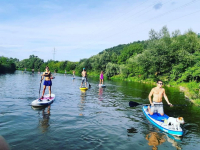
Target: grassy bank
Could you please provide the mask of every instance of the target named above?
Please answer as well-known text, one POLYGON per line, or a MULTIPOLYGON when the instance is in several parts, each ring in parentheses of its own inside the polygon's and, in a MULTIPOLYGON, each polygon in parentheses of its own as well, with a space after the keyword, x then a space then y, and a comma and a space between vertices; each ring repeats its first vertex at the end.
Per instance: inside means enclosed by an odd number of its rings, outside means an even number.
MULTIPOLYGON (((184 92, 185 97, 186 97, 192 102, 197 105, 200 105, 200 84, 195 81, 185 82, 178 83, 174 81, 173 82, 169 82, 165 80, 162 79, 162 76, 161 79, 164 82, 165 86, 172 87, 176 87, 180 89, 180 91, 184 92)), ((132 82, 138 82, 151 84, 156 85, 156 83, 155 79, 149 79, 151 78, 143 80, 137 77, 130 77, 126 78, 122 76, 118 75, 116 75, 112 77, 109 79, 114 80, 120 80, 132 82)))

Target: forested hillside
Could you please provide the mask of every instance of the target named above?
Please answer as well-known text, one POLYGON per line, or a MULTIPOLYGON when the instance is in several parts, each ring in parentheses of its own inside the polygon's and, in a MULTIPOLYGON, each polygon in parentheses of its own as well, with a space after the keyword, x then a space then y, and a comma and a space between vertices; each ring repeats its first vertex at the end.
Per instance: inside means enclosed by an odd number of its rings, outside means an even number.
POLYGON ((112 77, 116 75, 121 78, 134 78, 140 80, 150 79, 155 80, 161 78, 167 81, 185 82, 194 81, 198 81, 200 80, 199 76, 200 72, 199 68, 200 64, 200 37, 195 33, 191 30, 189 30, 183 34, 178 30, 170 33, 165 25, 161 30, 157 32, 152 29, 149 33, 149 39, 145 41, 139 41, 127 44, 121 45, 106 49, 98 54, 91 57, 87 59, 83 59, 78 62, 62 61, 56 61, 50 60, 46 62, 36 56, 32 55, 28 58, 16 63, 18 68, 40 69, 42 72, 47 64, 53 72, 54 69, 58 72, 64 72, 64 70, 70 71, 74 70, 78 73, 82 72, 82 68, 86 68, 87 72, 99 74, 102 69, 108 77, 112 77))
POLYGON ((105 71, 106 75, 110 77, 117 75, 124 78, 130 77, 134 77, 140 79, 145 79, 150 78, 154 80, 161 78, 167 81, 187 82, 193 80, 199 81, 200 69, 199 71, 200 59, 200 39, 197 34, 190 30, 189 30, 182 35, 179 30, 169 33, 167 27, 163 27, 160 31, 156 32, 153 28, 149 33, 149 39, 145 41, 141 41, 135 42, 125 45, 121 45, 105 50, 98 54, 87 59, 81 60, 78 65, 79 68, 85 67, 89 70, 94 72, 98 72, 101 70, 105 71))

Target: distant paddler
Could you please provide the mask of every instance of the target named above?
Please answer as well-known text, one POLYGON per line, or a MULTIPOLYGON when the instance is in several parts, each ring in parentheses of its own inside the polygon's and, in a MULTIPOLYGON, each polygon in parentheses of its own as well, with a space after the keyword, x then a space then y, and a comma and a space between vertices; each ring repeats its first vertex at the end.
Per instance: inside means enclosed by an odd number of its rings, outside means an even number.
POLYGON ((46 86, 49 86, 49 98, 51 98, 51 89, 52 83, 51 79, 53 79, 53 77, 50 71, 48 66, 46 66, 45 71, 41 76, 42 76, 40 83, 41 83, 45 76, 45 79, 43 85, 44 85, 43 90, 42 97, 39 99, 43 99, 46 88, 46 86))
POLYGON ((103 78, 104 80, 103 71, 101 71, 100 76, 100 80, 99 85, 101 85, 102 84, 103 86, 103 78))
POLYGON ((34 67, 32 70, 32 74, 34 74, 34 67))
POLYGON ((73 70, 73 78, 75 78, 75 70, 73 70))
POLYGON ((82 78, 81 87, 79 88, 82 88, 82 85, 85 81, 85 87, 87 87, 87 73, 84 67, 82 73, 82 78))

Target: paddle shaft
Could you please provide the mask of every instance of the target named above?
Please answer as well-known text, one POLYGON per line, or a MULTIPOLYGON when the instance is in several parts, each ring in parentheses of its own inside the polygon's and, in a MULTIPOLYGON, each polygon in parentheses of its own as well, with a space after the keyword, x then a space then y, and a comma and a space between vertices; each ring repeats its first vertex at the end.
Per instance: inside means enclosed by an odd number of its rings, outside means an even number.
POLYGON ((40 92, 41 88, 42 76, 41 77, 40 83, 39 94, 39 100, 40 98, 40 92))
POLYGON ((91 86, 88 81, 88 77, 87 79, 88 86, 90 89, 91 86))
MULTIPOLYGON (((129 104, 130 107, 135 107, 139 105, 152 105, 150 104, 142 104, 132 101, 130 101, 129 104)), ((174 104, 176 105, 171 105, 174 106, 188 106, 184 104, 174 104)), ((153 104, 157 106, 160 105, 166 105, 171 106, 167 104, 153 104)))

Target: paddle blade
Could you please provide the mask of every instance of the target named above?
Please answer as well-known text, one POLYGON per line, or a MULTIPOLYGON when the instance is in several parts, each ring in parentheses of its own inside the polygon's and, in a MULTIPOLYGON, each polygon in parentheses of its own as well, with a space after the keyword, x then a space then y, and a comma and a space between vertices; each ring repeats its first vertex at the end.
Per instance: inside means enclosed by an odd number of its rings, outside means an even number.
POLYGON ((130 101, 129 104, 130 107, 135 107, 139 105, 142 105, 136 102, 130 101))

